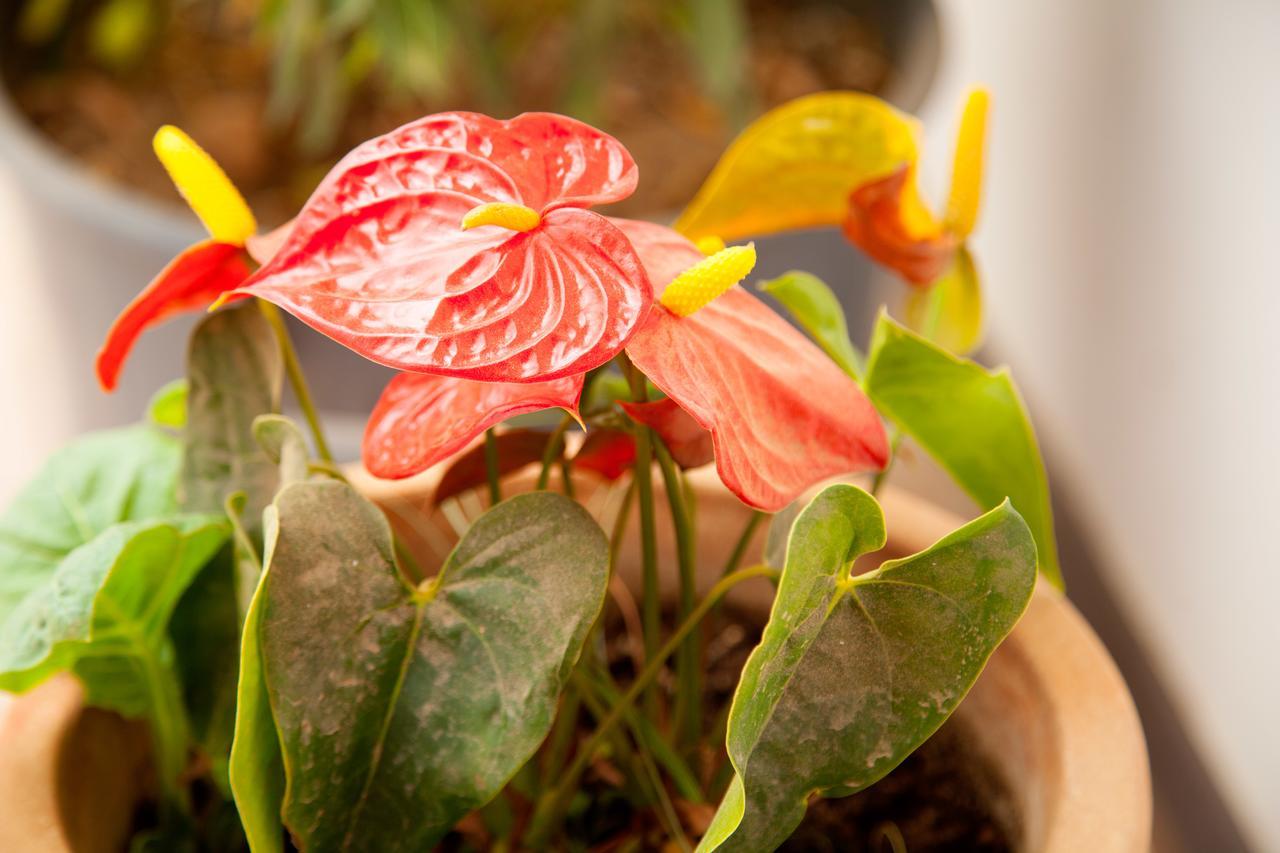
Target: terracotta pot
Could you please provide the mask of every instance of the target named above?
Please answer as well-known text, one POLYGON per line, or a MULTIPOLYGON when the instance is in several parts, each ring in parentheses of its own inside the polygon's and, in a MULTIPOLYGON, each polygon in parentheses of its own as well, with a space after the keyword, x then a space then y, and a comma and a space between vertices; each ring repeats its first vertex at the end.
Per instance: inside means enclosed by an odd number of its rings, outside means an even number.
MULTIPOLYGON (((1024 618, 996 653, 953 719, 969 750, 995 772, 1012 797, 1018 850, 1052 853, 1136 853, 1150 849, 1151 793, 1145 741, 1131 697, 1106 649, 1068 601, 1047 585, 1039 584, 1024 618)), ((123 805, 143 789, 145 743, 113 735, 108 742, 85 740, 85 725, 129 727, 109 714, 80 710, 78 689, 61 680, 17 700, 0 725, 0 849, 32 849, 32 839, 41 839, 41 850, 95 851, 112 848, 93 845, 124 836, 123 805), (110 798, 97 797, 97 778, 108 779, 110 798)), ((374 480, 358 470, 349 472, 354 484, 382 506, 425 567, 444 557, 462 526, 484 510, 481 494, 468 493, 439 512, 430 507, 438 471, 397 483, 374 480)), ((748 510, 720 486, 711 470, 690 474, 698 495, 700 587, 713 584, 747 520, 748 510)), ((909 493, 889 488, 881 496, 889 528, 889 543, 880 559, 922 550, 965 521, 909 493)), ((616 513, 623 489, 585 478, 575 481, 579 500, 606 521, 616 513)), ((766 618, 773 589, 766 581, 747 581, 730 592, 728 604, 760 619, 766 618)), ((632 522, 620 552, 617 581, 633 591, 639 589, 638 534, 632 522)), ((673 534, 666 514, 658 512, 662 567, 673 566, 673 534)), ((526 474, 506 481, 507 494, 531 489, 532 478, 526 474)), ((746 559, 758 560, 765 537, 761 528, 746 559)), ((671 573, 663 583, 674 589, 671 573)))

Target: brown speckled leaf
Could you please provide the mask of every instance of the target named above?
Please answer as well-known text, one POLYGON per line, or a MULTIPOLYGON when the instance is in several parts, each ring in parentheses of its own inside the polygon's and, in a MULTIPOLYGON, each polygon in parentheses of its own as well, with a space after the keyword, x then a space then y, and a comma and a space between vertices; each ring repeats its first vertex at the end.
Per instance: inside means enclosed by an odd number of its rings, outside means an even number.
POLYGON ((886 542, 883 516, 873 497, 853 486, 837 485, 824 490, 797 518, 788 542, 785 567, 774 607, 762 638, 746 664, 733 701, 726 743, 737 774, 698 850, 768 851, 777 848, 802 820, 809 795, 841 796, 865 788, 884 776, 940 727, 974 683, 992 652, 1013 627, 1028 603, 1036 579, 1035 546, 1026 524, 1007 502, 911 557, 886 562, 873 572, 848 578, 848 568, 859 555, 877 550, 886 542))
POLYGON ((608 559, 606 537, 583 509, 565 497, 544 492, 513 497, 478 519, 447 561, 435 591, 410 586, 396 570, 387 522, 376 508, 340 482, 310 482, 285 487, 276 500, 269 530, 270 562, 259 600, 261 657, 287 771, 287 786, 282 806, 284 823, 304 850, 426 850, 464 814, 491 799, 533 752, 549 730, 558 696, 604 598, 608 559))

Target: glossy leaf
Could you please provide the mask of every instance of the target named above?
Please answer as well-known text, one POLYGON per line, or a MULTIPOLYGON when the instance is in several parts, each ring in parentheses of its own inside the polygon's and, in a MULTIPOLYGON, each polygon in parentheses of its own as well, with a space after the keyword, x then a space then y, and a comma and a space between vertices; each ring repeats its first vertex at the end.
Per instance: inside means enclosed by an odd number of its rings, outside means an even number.
POLYGON ((983 317, 982 297, 979 276, 972 255, 962 245, 956 253, 951 266, 945 274, 925 289, 912 289, 907 298, 906 313, 908 324, 913 330, 947 350, 957 354, 964 354, 974 349, 981 341, 983 317))
POLYGON ((284 374, 283 359, 273 331, 255 303, 247 302, 207 315, 194 329, 188 351, 188 422, 184 434, 182 504, 188 511, 221 512, 228 494, 243 492, 247 499, 244 518, 254 539, 260 537, 260 514, 273 497, 277 486, 276 466, 260 447, 253 434, 253 421, 260 415, 279 412, 284 374))
POLYGON ((777 278, 761 283, 759 288, 779 301, 806 332, 836 363, 846 374, 855 379, 860 378, 865 367, 865 359, 850 340, 844 309, 828 285, 816 276, 802 271, 791 271, 777 278))
POLYGON ((924 448, 982 508, 992 508, 1008 497, 1026 520, 1036 539, 1041 570, 1055 585, 1062 586, 1048 486, 1043 462, 1025 406, 1006 368, 989 371, 976 363, 955 357, 902 327, 882 313, 873 336, 865 387, 879 410, 924 448))
POLYGON ((488 428, 516 415, 560 406, 576 417, 584 379, 582 375, 535 383, 491 383, 425 374, 403 373, 393 379, 384 391, 368 420, 363 443, 363 462, 373 476, 391 479, 403 478, 419 473, 457 453, 488 428))
POLYGON ((771 851, 784 841, 801 821, 812 793, 842 796, 867 787, 884 776, 940 727, 974 683, 992 652, 1013 627, 1028 604, 1035 581, 1035 547, 1027 526, 1007 502, 916 555, 886 562, 870 573, 850 576, 853 559, 881 548, 885 541, 883 515, 872 497, 854 486, 836 485, 824 490, 798 517, 791 534, 778 593, 761 641, 746 663, 731 706, 726 744, 737 774, 698 850, 771 851))
POLYGON ((0 630, 0 689, 20 692, 31 689, 59 671, 73 670, 85 687, 87 703, 134 717, 146 717, 152 727, 161 772, 167 784, 172 785, 186 765, 187 727, 179 683, 173 665, 174 651, 166 629, 179 599, 208 561, 221 549, 230 534, 226 524, 208 517, 189 516, 170 522, 131 522, 114 525, 67 555, 43 584, 33 589, 11 613, 0 630))
POLYGON ((642 403, 619 402, 621 406, 631 418, 653 430, 670 452, 672 457, 682 468, 689 469, 700 467, 714 461, 715 455, 711 433, 670 398, 642 403))
MULTIPOLYGON (((675 229, 692 239, 715 235, 728 241, 793 229, 838 224, 844 220, 850 191, 917 159, 917 122, 873 96, 851 92, 827 92, 799 98, 770 111, 746 128, 724 153, 715 169, 676 223, 675 229)), ((933 221, 916 193, 912 194, 912 214, 922 222, 933 221)))
POLYGON ((136 341, 146 329, 158 324, 179 313, 206 308, 225 293, 242 285, 251 274, 244 253, 239 246, 205 240, 183 251, 129 303, 112 325, 96 359, 97 376, 103 389, 111 392, 116 387, 122 367, 136 341))
POLYGON ((269 531, 271 558, 260 597, 259 636, 266 680, 288 774, 283 819, 301 849, 428 850, 461 816, 491 799, 530 756, 548 732, 560 692, 604 599, 608 562, 607 540, 587 512, 567 498, 547 492, 513 496, 474 522, 435 579, 412 588, 396 570, 387 521, 377 509, 341 483, 314 483, 289 486, 277 498, 269 531))
POLYGON ((909 283, 923 285, 933 282, 951 265, 959 240, 957 236, 934 227, 923 230, 913 229, 906 207, 915 198, 910 168, 904 167, 883 178, 859 187, 850 196, 848 214, 843 223, 844 235, 874 260, 896 272, 909 283))
MULTIPOLYGON (((432 496, 433 505, 438 506, 446 500, 487 483, 487 467, 484 444, 477 444, 454 460, 443 474, 432 496)), ((503 477, 542 459, 549 437, 546 432, 537 430, 516 429, 498 433, 495 437, 498 453, 498 476, 503 477)))
POLYGON ((649 283, 629 243, 605 218, 579 208, 626 197, 635 187, 636 171, 629 155, 615 139, 571 119, 531 113, 504 123, 473 114, 455 113, 428 117, 356 148, 330 173, 300 213, 284 243, 244 289, 276 303, 320 331, 372 360, 400 369, 498 382, 546 380, 584 372, 610 360, 633 334, 652 301, 649 283), (474 209, 493 202, 527 206, 541 222, 528 232, 488 226, 462 231, 463 218, 474 209))
POLYGON ((748 504, 769 511, 780 509, 808 488, 833 475, 882 469, 888 457, 888 444, 879 416, 857 385, 811 342, 743 288, 735 287, 695 314, 680 319, 656 305, 649 321, 628 347, 628 355, 646 376, 712 435, 718 473, 726 486, 748 504))
POLYGON ((120 521, 157 519, 175 513, 180 447, 176 439, 150 424, 92 434, 53 454, 0 518, 0 622, 26 594, 46 582, 66 555, 120 521))

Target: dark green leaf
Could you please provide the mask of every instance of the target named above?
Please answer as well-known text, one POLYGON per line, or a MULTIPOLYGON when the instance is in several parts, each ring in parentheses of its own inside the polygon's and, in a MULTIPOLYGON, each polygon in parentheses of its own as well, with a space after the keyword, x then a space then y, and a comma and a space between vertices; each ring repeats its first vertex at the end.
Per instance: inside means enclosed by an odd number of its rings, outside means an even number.
POLYGON ((759 285, 760 289, 777 299, 814 340, 849 376, 859 380, 865 369, 863 357, 851 341, 843 307, 828 285, 816 276, 803 271, 792 271, 759 285))
POLYGON ((173 666, 174 652, 167 629, 176 604, 204 565, 223 547, 230 528, 219 520, 198 516, 182 516, 170 522, 130 522, 112 526, 91 541, 69 553, 43 585, 30 592, 0 629, 0 689, 20 692, 32 688, 58 671, 72 670, 84 684, 88 703, 130 716, 148 718, 153 730, 163 782, 173 784, 186 763, 187 727, 178 680, 173 666))
POLYGON ((147 425, 92 434, 70 445, 53 455, 0 518, 0 623, 25 596, 47 580, 70 551, 86 543, 117 522, 154 519, 174 513, 180 450, 177 440, 154 427, 147 425))
POLYGON ((260 415, 279 412, 284 365, 274 334, 252 299, 205 317, 193 332, 188 352, 188 422, 184 437, 182 504, 189 511, 222 512, 227 495, 242 490, 247 496, 246 523, 255 539, 261 533, 257 522, 277 487, 277 469, 255 440, 252 422, 260 415))
POLYGON ((1062 585, 1048 486, 1043 463, 1026 408, 1006 368, 990 371, 969 360, 957 358, 881 314, 874 333, 865 388, 877 408, 923 448, 986 510, 1009 498, 1031 528, 1038 548, 1040 569, 1057 587, 1062 585))
POLYGON ((473 524, 436 577, 414 588, 396 568, 388 523, 378 510, 341 482, 309 482, 286 487, 278 496, 268 528, 270 557, 260 601, 259 637, 265 678, 289 776, 283 804, 284 822, 303 849, 426 850, 462 816, 491 799, 531 755, 549 731, 558 696, 604 599, 609 552, 603 532, 582 508, 565 497, 545 492, 517 496, 495 507, 473 524))
POLYGON ((837 485, 825 489, 796 519, 777 597, 763 637, 746 664, 732 704, 726 744, 737 773, 699 850, 767 851, 775 849, 799 824, 813 792, 837 797, 865 788, 885 775, 938 729, 969 690, 997 645, 1008 634, 1027 605, 1035 582, 1035 547, 1026 524, 1007 502, 914 556, 886 562, 870 573, 850 575, 856 557, 879 549, 885 541, 883 516, 873 497, 853 486, 837 485))

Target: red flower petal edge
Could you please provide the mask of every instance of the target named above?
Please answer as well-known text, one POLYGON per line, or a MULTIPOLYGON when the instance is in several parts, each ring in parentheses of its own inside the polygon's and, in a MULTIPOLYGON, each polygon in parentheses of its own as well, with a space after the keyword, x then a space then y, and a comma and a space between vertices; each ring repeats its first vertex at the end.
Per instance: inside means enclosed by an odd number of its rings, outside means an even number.
POLYGON ((234 245, 205 240, 192 246, 180 254, 129 303, 113 323, 96 358, 96 369, 99 382, 105 391, 115 390, 124 363, 136 341, 145 330, 181 312, 206 308, 224 293, 241 285, 251 272, 242 249, 234 245))
MULTIPOLYGON (((446 500, 484 485, 487 481, 487 464, 484 444, 477 444, 454 460, 442 476, 432 498, 433 505, 438 506, 446 500)), ((495 439, 498 451, 498 470, 500 476, 505 476, 542 459, 549 437, 545 431, 517 429, 496 434, 495 439)))
POLYGON ((914 237, 905 230, 901 209, 901 199, 909 167, 903 167, 887 177, 862 186, 851 193, 849 211, 843 227, 845 236, 874 260, 896 271, 909 283, 923 285, 936 280, 950 265, 958 244, 954 236, 944 233, 937 236, 922 238, 914 237))
POLYGON ((635 420, 653 429, 663 441, 674 459, 682 468, 689 469, 708 464, 714 460, 714 449, 711 434, 670 398, 646 403, 634 403, 619 401, 622 408, 635 420))
POLYGON ((356 148, 331 172, 302 210, 280 246, 265 237, 253 249, 273 256, 245 286, 245 291, 269 300, 367 358, 399 369, 497 382, 532 382, 584 372, 608 361, 624 346, 647 313, 653 297, 647 274, 627 239, 608 221, 577 206, 625 197, 635 186, 635 165, 620 143, 578 121, 537 113, 503 123, 471 114, 442 114, 421 120, 356 148), (519 203, 539 211, 542 222, 528 233, 489 226, 461 231, 462 217, 476 206, 492 202, 519 203))
POLYGON ((890 453, 881 419, 858 386, 828 359, 818 348, 756 298, 737 286, 691 316, 678 318, 659 305, 626 350, 632 360, 668 396, 711 433, 718 473, 725 485, 747 504, 768 511, 780 509, 812 486, 832 476, 884 468, 890 453))
POLYGON ((539 383, 484 383, 450 377, 405 373, 394 378, 384 391, 369 419, 363 441, 363 462, 373 476, 389 479, 405 478, 421 472, 461 450, 487 428, 516 415, 553 407, 562 407, 576 416, 584 378, 580 375, 539 383))
POLYGON ((671 228, 646 221, 610 217, 610 221, 621 230, 630 242, 641 259, 649 276, 656 298, 675 277, 693 265, 704 259, 705 255, 689 240, 671 228))
POLYGON ((609 481, 616 480, 632 467, 636 457, 635 440, 629 432, 616 429, 593 429, 588 432, 582 445, 573 458, 573 465, 576 470, 590 471, 609 481))

